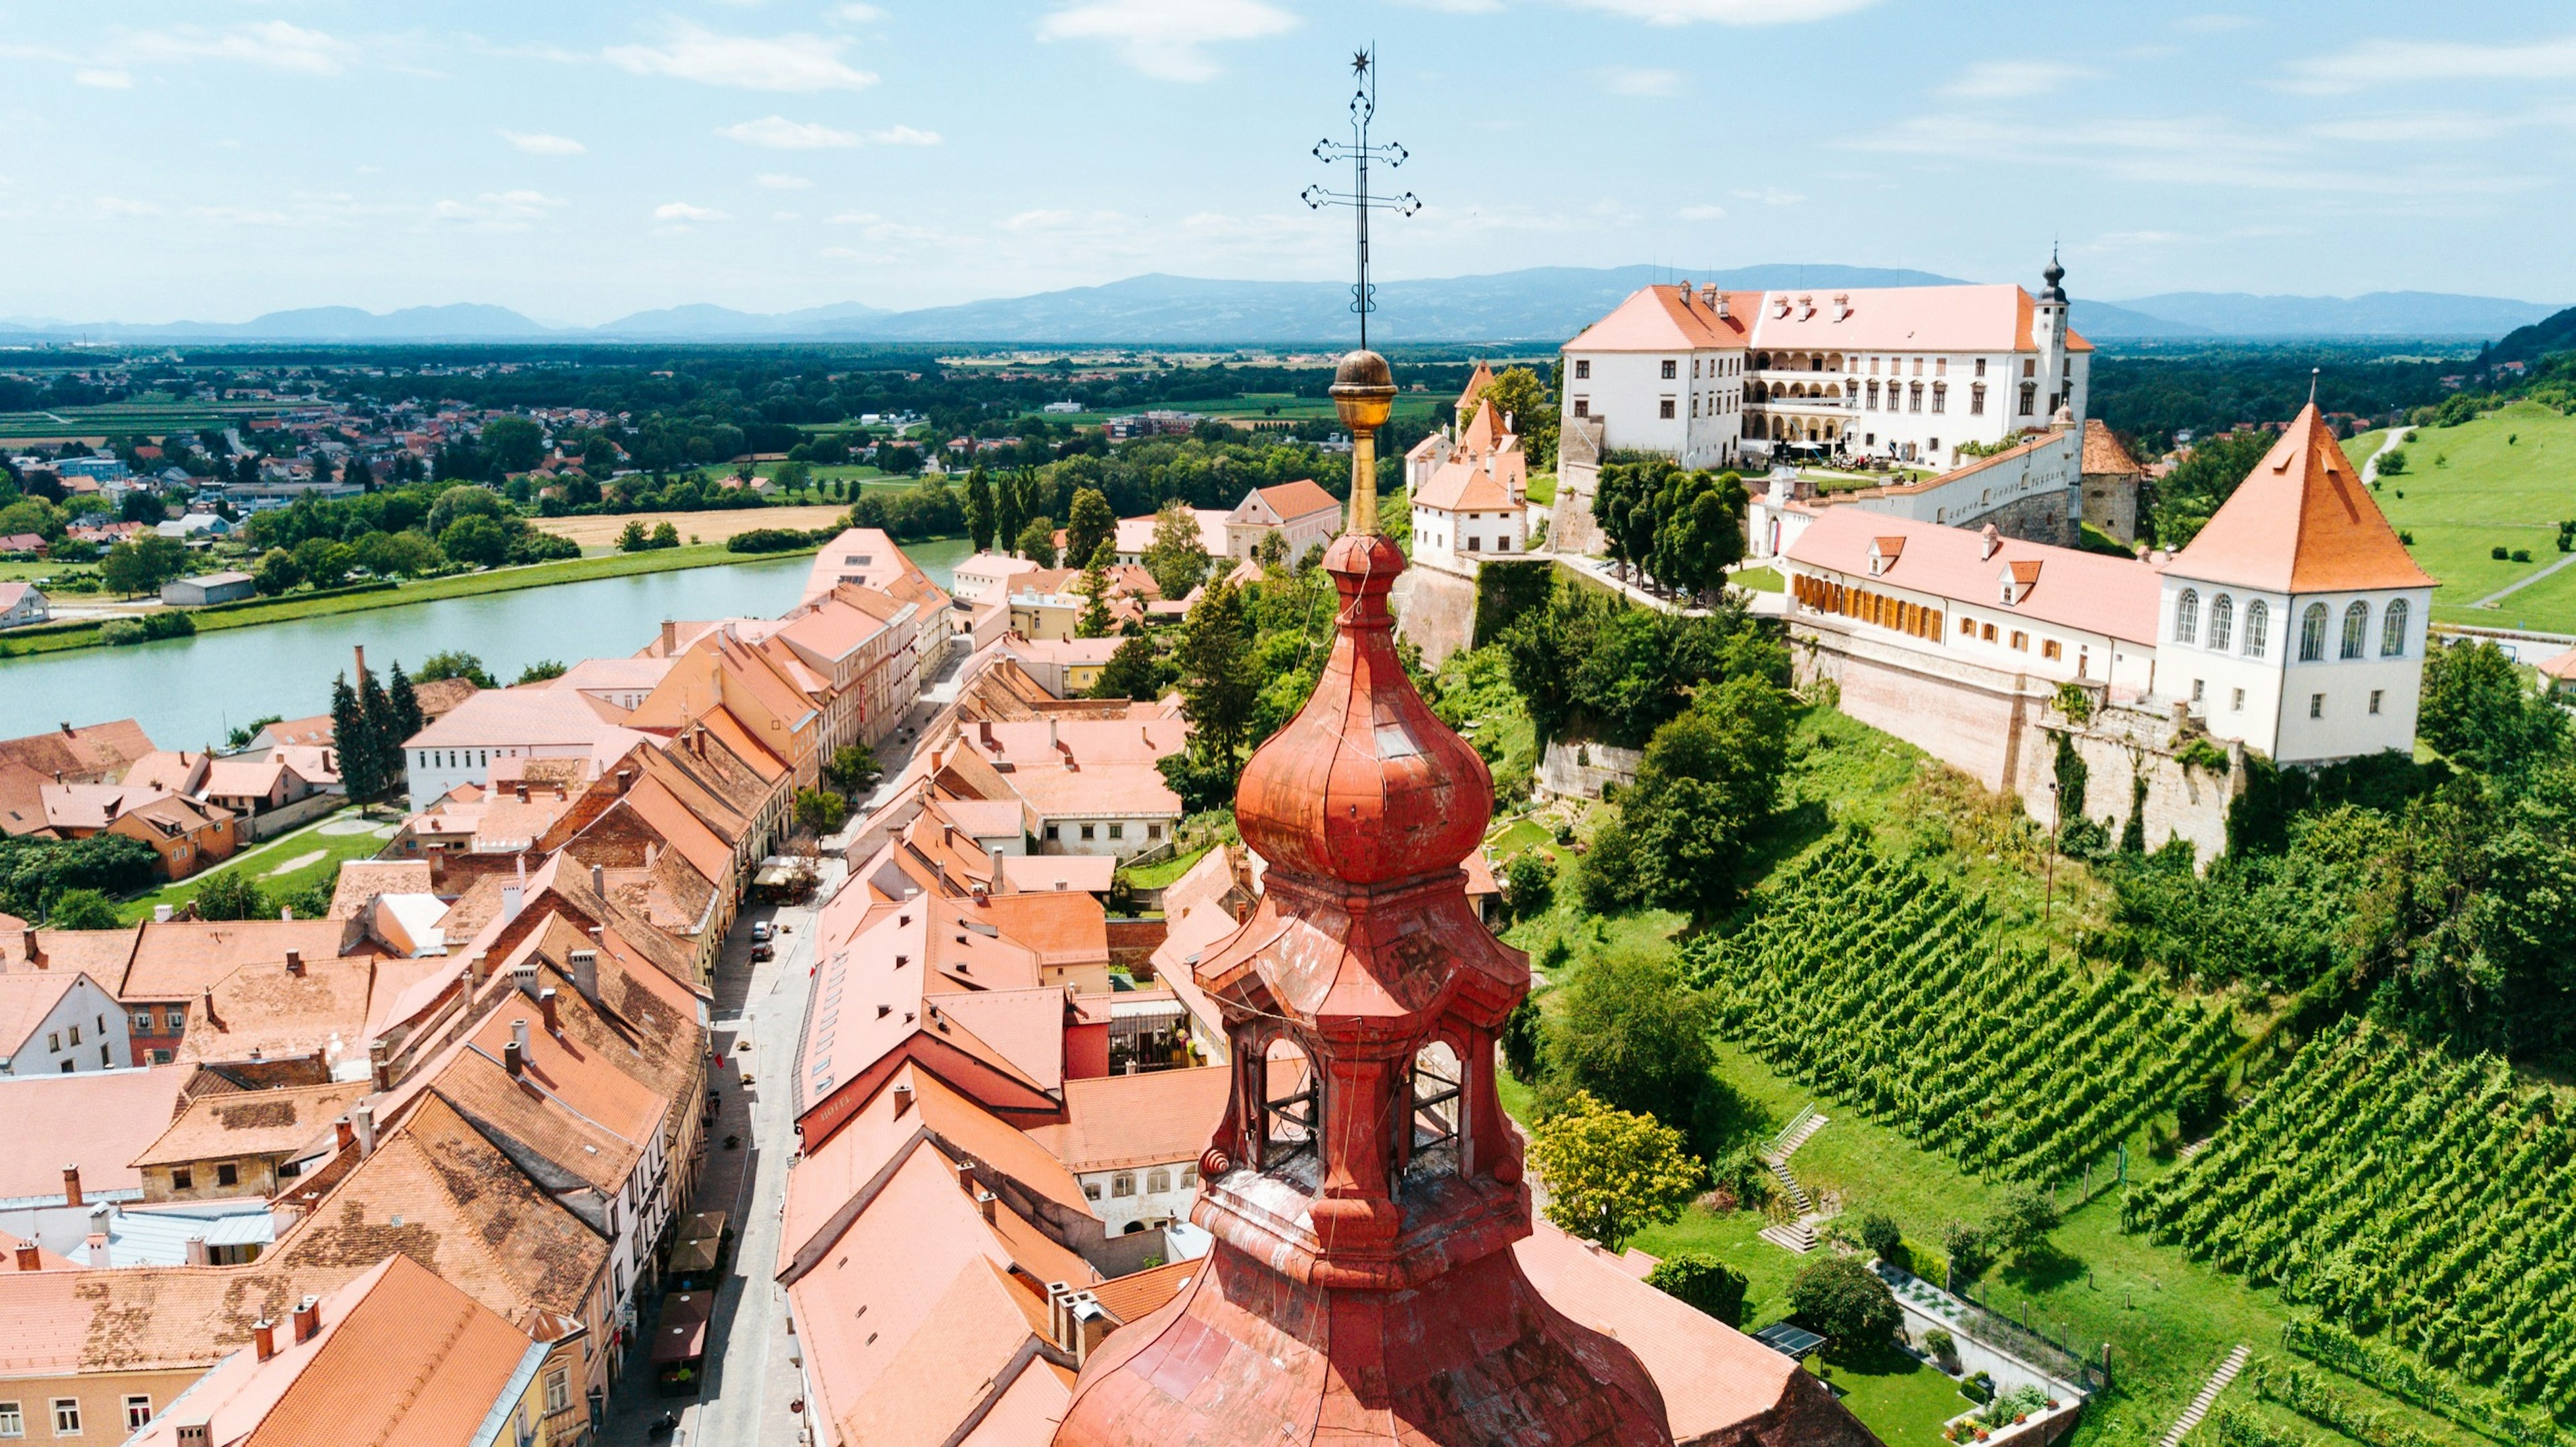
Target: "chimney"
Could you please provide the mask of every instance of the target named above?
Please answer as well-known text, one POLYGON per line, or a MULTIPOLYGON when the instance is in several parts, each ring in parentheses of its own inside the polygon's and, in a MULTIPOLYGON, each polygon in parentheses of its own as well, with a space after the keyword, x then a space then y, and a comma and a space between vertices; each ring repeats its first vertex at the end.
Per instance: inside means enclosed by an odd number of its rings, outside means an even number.
POLYGON ((899 1118, 908 1113, 913 1103, 914 1089, 909 1083, 898 1083, 893 1088, 893 1114, 899 1118))
POLYGON ((1005 852, 998 845, 989 847, 989 856, 991 871, 990 893, 998 894, 1006 892, 1004 869, 1005 852))
POLYGON ((41 1254, 37 1245, 31 1242, 20 1241, 15 1248, 15 1268, 20 1271, 36 1271, 41 1269, 41 1254))
POLYGON ((354 1127, 349 1117, 344 1115, 334 1121, 336 1145, 338 1149, 345 1151, 355 1144, 356 1139, 354 1127))
POLYGON ((471 985, 478 988, 488 976, 489 970, 488 954, 479 950, 468 958, 468 971, 471 985))
POLYGON ((548 987, 540 991, 538 1001, 545 1029, 550 1034, 560 1034, 555 989, 548 987))
POLYGON ((503 1063, 508 1074, 514 1078, 522 1076, 525 1071, 525 1052, 523 1044, 516 1038, 504 1044, 503 1063))
POLYGON ((202 1011, 209 1025, 219 1029, 224 1028, 221 1021, 216 1017, 214 995, 210 984, 202 989, 202 1011))
POLYGON ((22 929, 22 956, 27 963, 38 968, 44 968, 45 964, 39 952, 38 930, 32 925, 22 929))
POLYGON ((252 1328, 257 1361, 264 1362, 272 1358, 276 1352, 274 1322, 264 1317, 254 1323, 252 1328))
POLYGON ((524 897, 523 885, 513 884, 504 886, 502 890, 501 917, 504 922, 514 920, 522 910, 524 897))
POLYGON ((174 1426, 176 1447, 208 1447, 210 1439, 210 1423, 202 1418, 177 1421, 174 1426))
POLYGON ((1688 305, 1694 294, 1694 284, 1686 278, 1680 281, 1677 288, 1678 295, 1684 305, 1688 305))
POLYGON ((433 889, 443 881, 446 868, 446 858, 443 846, 432 844, 427 846, 424 852, 433 889))
POLYGON ((360 1156, 364 1158, 371 1155, 375 1147, 375 1124, 372 1104, 362 1101, 351 1107, 350 1116, 360 1156))
POLYGON ((537 993, 538 966, 531 960, 519 964, 513 968, 513 986, 533 1000, 537 993))
POLYGON ((676 620, 664 620, 661 630, 661 642, 662 656, 668 657, 675 656, 678 650, 676 620))
POLYGON ((366 670, 363 645, 353 646, 355 673, 354 677, 359 680, 363 680, 366 670))
POLYGON ((1047 721, 1047 744, 1051 752, 1059 747, 1058 740, 1057 721, 1051 714, 1047 721))
POLYGON ((210 1251, 205 1237, 198 1235, 189 1238, 185 1244, 185 1264, 192 1266, 204 1266, 211 1265, 210 1251))
POLYGON ((1046 1283, 1046 1300, 1048 1315, 1048 1336, 1050 1341, 1060 1349, 1070 1352, 1074 1349, 1075 1337, 1071 1312, 1072 1289, 1067 1282, 1046 1283))
POLYGON ((79 1169, 76 1162, 63 1167, 62 1176, 66 1205, 76 1208, 84 1205, 84 1196, 79 1169))
POLYGON ((616 771, 615 778, 617 792, 621 795, 629 791, 633 778, 633 770, 622 768, 616 771))
POLYGON ((584 999, 596 1006, 600 1001, 597 967, 597 949, 579 949, 569 952, 569 964, 575 986, 584 999))
POLYGON ((1983 527, 1980 534, 1981 542, 1980 560, 1992 557, 1999 547, 2000 539, 1999 530, 1990 523, 1983 527))
POLYGON ((511 1021, 511 1044, 524 1054, 531 1040, 529 1021, 522 1016, 511 1021))
POLYGON ((109 1239, 105 1233, 93 1232, 86 1238, 86 1254, 87 1264, 94 1269, 108 1269, 112 1264, 109 1239))
POLYGON ((974 1162, 971 1157, 959 1158, 953 1166, 960 1189, 971 1196, 980 1189, 973 1175, 974 1162))
POLYGON ((302 1298, 293 1315, 293 1336, 295 1343, 302 1344, 317 1334, 320 1327, 318 1297, 313 1295, 307 1295, 302 1298))
POLYGON ((287 972, 292 976, 301 977, 306 973, 300 949, 289 948, 285 953, 285 963, 287 972))
POLYGON ((593 892, 605 898, 604 866, 595 862, 590 866, 590 879, 593 892))
POLYGON ((979 1187, 974 1193, 974 1198, 977 1208, 987 1224, 993 1224, 997 1218, 997 1199, 993 1193, 979 1187))
POLYGON ((166 923, 172 920, 175 912, 173 906, 165 903, 154 905, 153 910, 153 921, 159 923, 166 923))
POLYGON ((515 792, 517 803, 526 804, 530 802, 530 792, 528 783, 523 779, 516 783, 515 792))

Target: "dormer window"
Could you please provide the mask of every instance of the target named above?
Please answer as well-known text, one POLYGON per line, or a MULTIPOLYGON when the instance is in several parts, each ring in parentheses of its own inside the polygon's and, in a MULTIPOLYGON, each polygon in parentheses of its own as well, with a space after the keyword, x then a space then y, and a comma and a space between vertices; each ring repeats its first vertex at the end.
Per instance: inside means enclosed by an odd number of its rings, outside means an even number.
POLYGON ((1868 572, 1874 577, 1883 575, 1900 557, 1905 541, 1902 536, 1887 536, 1873 539, 1867 553, 1868 572))

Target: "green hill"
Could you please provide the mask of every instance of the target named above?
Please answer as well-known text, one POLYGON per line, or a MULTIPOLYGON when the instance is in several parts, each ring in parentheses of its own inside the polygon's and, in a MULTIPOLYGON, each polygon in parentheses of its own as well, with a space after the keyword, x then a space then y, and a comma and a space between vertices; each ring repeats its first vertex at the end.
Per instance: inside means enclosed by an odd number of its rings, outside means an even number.
MULTIPOLYGON (((2421 427, 2405 447, 2406 471, 2380 479, 2376 499, 2392 524, 2409 537, 2417 561, 2444 584, 2433 608, 2436 621, 2576 633, 2576 567, 2557 547, 2560 521, 2576 518, 2576 419, 2537 403, 2519 402, 2456 427, 2421 427), (2517 584, 2526 584, 2500 599, 2493 595, 2517 584), (2516 550, 2528 553, 2528 562, 2510 560, 2516 550), (2509 553, 2501 562, 2491 555, 2499 546, 2509 553)), ((2351 455, 2357 464, 2377 445, 2378 433, 2351 443, 2351 455)))

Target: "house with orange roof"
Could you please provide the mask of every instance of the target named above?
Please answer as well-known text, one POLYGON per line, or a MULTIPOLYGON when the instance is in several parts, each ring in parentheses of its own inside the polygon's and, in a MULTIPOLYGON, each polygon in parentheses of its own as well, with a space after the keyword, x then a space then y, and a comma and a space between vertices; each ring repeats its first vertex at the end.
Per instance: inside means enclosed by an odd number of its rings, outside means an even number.
POLYGON ((405 1255, 395 1252, 329 1295, 302 1297, 286 1320, 262 1322, 250 1347, 233 1352, 148 1420, 128 1441, 131 1447, 244 1447, 251 1443, 304 1447, 359 1441, 439 1444, 502 1440, 539 1447, 573 1440, 546 1430, 550 1391, 569 1408, 570 1370, 560 1362, 549 1368, 549 1347, 405 1255), (485 1436, 496 1422, 506 1438, 485 1436))
POLYGON ((93 954, 104 955, 121 945, 124 959, 116 968, 116 996, 130 1014, 134 1065, 174 1061, 189 1026, 191 1011, 208 992, 239 971, 268 969, 283 972, 289 961, 321 960, 366 950, 364 923, 353 919, 314 920, 149 921, 128 932, 82 932, 100 937, 83 943, 93 954))
POLYGON ((1049 718, 1037 721, 980 723, 960 729, 957 746, 942 752, 939 784, 949 792, 974 798, 1018 800, 1029 818, 1037 853, 1129 856, 1167 840, 1181 817, 1182 803, 1161 774, 1157 761, 1186 748, 1187 724, 1180 719, 1049 718))
POLYGON ((475 693, 404 742, 410 805, 417 810, 450 795, 459 785, 485 782, 490 765, 505 758, 614 758, 640 739, 635 729, 609 719, 614 706, 599 704, 580 691, 535 684, 475 693))
POLYGON ((1489 403, 1482 403, 1407 498, 1412 513, 1413 561, 1471 576, 1487 556, 1516 557, 1528 551, 1527 467, 1519 441, 1489 403))
POLYGON ((95 979, 78 969, 0 973, 0 1076, 54 1074, 113 1069, 130 1063, 131 1051, 125 1008, 95 979))
POLYGON ((1305 557, 1310 550, 1329 544, 1342 529, 1342 504, 1320 485, 1309 479, 1250 490, 1224 518, 1226 545, 1220 556, 1237 561, 1252 559, 1269 534, 1277 533, 1285 547, 1284 557, 1293 563, 1305 557))
POLYGON ((1080 1181, 1085 1198, 1113 1235, 1166 1227, 1185 1221, 1199 1186, 1198 1161, 1216 1134, 1226 1106, 1231 1071, 1222 1065, 1067 1080, 1064 1085, 1065 1121, 1030 1132, 1080 1181))

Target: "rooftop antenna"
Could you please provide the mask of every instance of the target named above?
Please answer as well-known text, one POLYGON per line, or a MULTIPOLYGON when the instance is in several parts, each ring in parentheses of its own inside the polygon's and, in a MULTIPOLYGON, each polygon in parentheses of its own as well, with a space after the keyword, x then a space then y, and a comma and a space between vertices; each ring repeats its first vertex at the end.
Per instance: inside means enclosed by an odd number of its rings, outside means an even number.
POLYGON ((1368 169, 1372 160, 1382 161, 1390 170, 1401 165, 1409 153, 1398 143, 1373 144, 1368 135, 1375 108, 1374 46, 1354 52, 1351 62, 1356 88, 1349 105, 1352 139, 1348 142, 1323 139, 1312 149, 1316 158, 1329 164, 1349 160, 1354 166, 1354 190, 1345 193, 1312 184, 1300 196, 1313 210, 1335 205, 1352 207, 1356 217, 1357 273, 1351 310, 1359 316, 1359 349, 1367 350, 1366 321, 1374 307, 1373 286, 1370 280, 1369 214, 1372 209, 1388 210, 1407 217, 1418 211, 1422 203, 1409 191, 1391 198, 1371 198, 1368 169))

